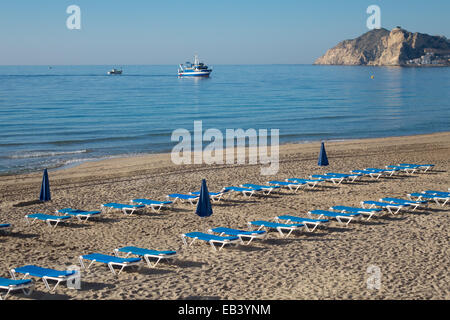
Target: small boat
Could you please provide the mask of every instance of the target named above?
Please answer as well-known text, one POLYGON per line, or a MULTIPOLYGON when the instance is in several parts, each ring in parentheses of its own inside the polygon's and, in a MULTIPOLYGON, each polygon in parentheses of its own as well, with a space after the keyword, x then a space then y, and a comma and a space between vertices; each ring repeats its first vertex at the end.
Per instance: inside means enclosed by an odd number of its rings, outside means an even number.
POLYGON ((120 74, 118 75, 122 74, 122 70, 120 70, 113 68, 115 69, 113 69, 110 71, 108 71, 108 75, 109 75, 120 74))
POLYGON ((194 61, 193 63, 187 62, 184 64, 180 64, 178 70, 178 76, 183 77, 181 76, 202 77, 209 77, 209 76, 213 69, 209 69, 208 66, 203 63, 199 62, 198 56, 196 54, 194 57, 194 61))

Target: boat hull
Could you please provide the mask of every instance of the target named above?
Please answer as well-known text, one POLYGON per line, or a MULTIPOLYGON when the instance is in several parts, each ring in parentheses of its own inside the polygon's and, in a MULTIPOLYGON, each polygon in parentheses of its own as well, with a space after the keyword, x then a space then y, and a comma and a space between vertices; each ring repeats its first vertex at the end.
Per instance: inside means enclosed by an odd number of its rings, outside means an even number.
POLYGON ((211 72, 209 71, 207 72, 180 72, 179 71, 178 76, 183 77, 209 77, 209 76, 211 72))

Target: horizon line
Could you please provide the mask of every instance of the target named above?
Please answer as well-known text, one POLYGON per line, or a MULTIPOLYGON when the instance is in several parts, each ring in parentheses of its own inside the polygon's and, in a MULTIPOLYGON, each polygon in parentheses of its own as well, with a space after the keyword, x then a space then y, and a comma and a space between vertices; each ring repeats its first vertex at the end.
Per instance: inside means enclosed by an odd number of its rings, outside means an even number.
MULTIPOLYGON (((118 63, 116 64, 0 64, 0 67, 27 66, 55 66, 177 66, 180 64, 123 64, 118 63)), ((241 63, 236 64, 226 63, 222 63, 218 64, 210 64, 217 66, 231 66, 256 65, 254 66, 261 65, 314 65, 314 63, 247 63, 249 64, 241 63)))

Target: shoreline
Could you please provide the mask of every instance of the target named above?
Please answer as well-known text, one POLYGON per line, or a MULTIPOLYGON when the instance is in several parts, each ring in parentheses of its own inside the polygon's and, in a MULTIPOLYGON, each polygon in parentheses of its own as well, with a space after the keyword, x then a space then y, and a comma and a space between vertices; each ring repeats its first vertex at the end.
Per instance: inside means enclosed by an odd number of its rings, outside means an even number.
MULTIPOLYGON (((92 163, 106 161, 116 159, 123 159, 121 160, 143 157, 149 157, 157 155, 169 155, 170 151, 162 152, 131 154, 114 155, 97 158, 87 159, 76 159, 68 160, 70 163, 47 168, 49 172, 54 172, 78 167, 86 163, 92 163)), ((382 137, 361 138, 321 140, 290 142, 280 143, 278 147, 282 148, 296 145, 303 145, 316 144, 322 141, 326 143, 345 142, 357 141, 374 140, 380 139, 401 138, 425 136, 432 135, 450 133, 450 131, 440 131, 436 132, 423 134, 405 135, 382 137)), ((37 170, 26 170, 22 172, 6 172, 0 174, 0 178, 3 177, 22 175, 27 175, 41 173, 43 169, 39 169, 37 170)), ((226 147, 221 150, 225 151, 226 147)), ((245 150, 249 150, 247 146, 245 150)))

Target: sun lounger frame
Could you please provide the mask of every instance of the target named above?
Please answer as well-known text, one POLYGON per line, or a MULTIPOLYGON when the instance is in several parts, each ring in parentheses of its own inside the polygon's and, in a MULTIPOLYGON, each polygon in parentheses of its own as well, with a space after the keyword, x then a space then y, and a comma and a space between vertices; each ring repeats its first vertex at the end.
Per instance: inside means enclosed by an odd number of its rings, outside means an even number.
POLYGON ((89 254, 87 255, 81 255, 79 256, 79 260, 81 267, 85 270, 89 270, 90 267, 96 262, 104 264, 108 264, 107 265, 113 275, 117 275, 118 277, 125 267, 138 266, 139 269, 142 263, 142 260, 129 262, 116 262, 112 261, 108 262, 98 261, 97 259, 93 258, 92 259, 86 258, 89 254), (117 272, 113 269, 115 268, 112 267, 117 266, 121 267, 119 271, 117 272), (84 264, 84 260, 90 261, 90 262, 87 266, 84 264))
POLYGON ((361 204, 362 208, 366 208, 367 205, 369 209, 377 207, 380 208, 385 209, 390 213, 393 215, 397 214, 398 213, 403 209, 409 207, 409 205, 404 204, 400 204, 390 203, 386 202, 383 206, 382 204, 370 203, 368 203, 372 201, 361 201, 361 204))
POLYGON ((64 213, 60 211, 65 209, 60 209, 62 210, 56 210, 56 213, 59 214, 64 214, 69 215, 73 217, 76 217, 79 222, 87 222, 89 218, 94 217, 95 217, 101 214, 101 211, 86 211, 73 209, 72 212, 72 214, 68 213, 64 213))
POLYGON ((235 237, 238 238, 234 240, 226 239, 222 240, 216 239, 211 239, 207 240, 205 239, 201 239, 197 237, 191 237, 186 234, 181 235, 183 243, 186 247, 190 247, 198 240, 204 241, 209 243, 211 247, 214 251, 221 251, 224 247, 226 245, 237 245, 241 243, 241 239, 239 237, 235 237), (221 245, 218 250, 215 245, 216 243, 221 245), (188 243, 187 238, 191 238, 192 240, 188 243))
POLYGON ((444 206, 446 203, 450 201, 450 196, 442 196, 429 194, 421 193, 410 193, 412 194, 407 194, 408 198, 412 201, 414 201, 413 197, 417 198, 417 201, 421 201, 423 199, 433 199, 434 202, 438 205, 444 206), (440 204, 439 200, 443 200, 442 204, 441 202, 440 204))
POLYGON ((366 170, 351 170, 350 173, 363 174, 361 175, 368 176, 373 179, 378 180, 379 180, 380 177, 383 176, 383 172, 377 172, 366 170))
POLYGON ((290 236, 290 235, 293 231, 305 226, 303 223, 286 224, 278 223, 276 223, 280 225, 276 226, 271 226, 269 225, 273 223, 269 221, 249 221, 248 224, 249 228, 257 227, 257 231, 270 229, 274 229, 278 232, 280 237, 282 238, 286 238, 290 236), (259 224, 259 225, 255 223, 258 222, 263 222, 259 224), (287 231, 287 233, 284 233, 283 230, 287 231))
POLYGON ((306 183, 306 186, 312 189, 314 188, 321 183, 325 182, 323 181, 325 180, 317 179, 301 179, 293 178, 292 178, 285 179, 286 182, 301 183, 303 182, 306 183))
POLYGON ((286 187, 291 191, 296 192, 302 187, 304 187, 308 184, 306 183, 302 183, 286 181, 271 181, 267 183, 277 186, 278 186, 281 188, 286 187))
MULTIPOLYGON (((325 217, 333 218, 335 219, 341 224, 348 226, 351 221, 357 217, 361 215, 360 214, 346 215, 339 215, 339 213, 335 212, 329 212, 329 214, 324 213, 326 212, 320 213, 314 213, 315 210, 311 210, 313 211, 308 211, 307 213, 311 218, 316 217, 318 218, 316 219, 321 219, 325 217), (344 220, 348 221, 346 222, 342 221, 344 220)), ((324 211, 326 210, 322 210, 320 211, 324 211)))
POLYGON ((131 254, 137 255, 144 258, 145 261, 150 268, 155 268, 161 260, 166 260, 168 261, 173 259, 177 257, 178 253, 170 254, 162 254, 164 253, 157 254, 145 253, 147 254, 142 254, 131 251, 133 250, 126 251, 121 249, 126 249, 126 247, 123 248, 120 248, 114 249, 114 252, 115 256, 120 257, 119 252, 125 253, 125 257, 123 258, 128 258, 131 254), (150 262, 150 258, 154 258, 158 260, 154 263, 150 262))
POLYGON ((218 233, 220 237, 221 236, 235 236, 239 237, 242 244, 244 245, 248 245, 255 239, 265 239, 267 236, 267 232, 261 233, 252 233, 250 234, 248 233, 253 231, 246 231, 246 233, 238 233, 244 230, 233 229, 229 229, 236 231, 236 234, 232 234, 225 232, 227 231, 219 232, 213 230, 218 228, 213 228, 208 230, 208 233, 218 233), (244 239, 245 238, 249 238, 248 239, 247 243, 244 239))
MULTIPOLYGON (((211 201, 216 202, 220 202, 220 201, 224 195, 224 193, 223 192, 219 192, 215 193, 209 192, 209 196, 211 201)), ((189 192, 189 195, 198 196, 198 197, 200 196, 200 192, 189 192)))
POLYGON ((354 207, 355 210, 352 210, 344 208, 336 208, 339 207, 345 207, 343 206, 333 206, 329 208, 329 209, 337 212, 349 214, 359 213, 361 216, 366 215, 367 215, 366 221, 369 221, 372 217, 377 215, 378 213, 381 217, 384 213, 383 209, 379 211, 374 210, 370 210, 370 209, 374 209, 372 208, 367 208, 361 207, 363 208, 358 208, 354 207))
POLYGON ((29 215, 25 215, 25 220, 28 225, 32 225, 33 224, 37 221, 44 221, 51 229, 55 229, 60 222, 65 222, 71 219, 73 217, 69 216, 59 216, 45 215, 49 217, 45 219, 43 219, 37 216, 36 217, 32 217, 33 213, 29 215), (52 222, 54 223, 52 226, 52 222))
POLYGON ((173 202, 171 201, 157 201, 154 203, 150 203, 151 199, 132 199, 131 201, 130 199, 130 204, 134 204, 143 205, 148 208, 149 208, 154 212, 159 213, 162 208, 166 208, 168 209, 172 207, 173 202), (143 202, 142 201, 142 200, 147 200, 143 202), (169 202, 171 203, 166 203, 169 202))
POLYGON ((265 186, 265 185, 247 184, 241 184, 240 187, 245 188, 256 188, 256 189, 260 188, 264 195, 268 195, 274 190, 280 188, 276 186, 271 186, 269 185, 265 186))
POLYGON ((414 167, 420 170, 424 173, 428 171, 431 171, 434 166, 435 165, 429 164, 422 164, 424 165, 418 164, 413 164, 401 163, 397 165, 403 167, 414 167))
POLYGON ((311 175, 310 178, 313 179, 320 179, 320 180, 332 182, 335 185, 339 185, 346 179, 343 177, 339 177, 323 175, 311 175))
POLYGON ((110 205, 106 204, 102 204, 101 206, 102 212, 108 213, 112 211, 118 210, 122 212, 125 215, 130 216, 135 212, 145 208, 145 206, 141 205, 132 205, 117 203, 113 203, 116 205, 123 206, 121 207, 117 207, 110 205), (133 207, 128 207, 131 206, 133 207))
MULTIPOLYGON (((45 286, 49 292, 54 293, 61 282, 66 282, 75 279, 79 278, 80 276, 78 271, 74 270, 73 274, 55 277, 53 276, 42 276, 32 275, 35 277, 41 278, 45 286), (57 282, 56 283, 52 289, 48 281, 48 280, 52 280, 57 282)), ((11 268, 10 273, 13 279, 17 279, 16 276, 17 273, 21 273, 23 272, 18 272, 17 269, 12 269, 11 268)), ((20 280, 24 280, 29 278, 30 277, 30 273, 22 273, 24 274, 20 280)))
POLYGON ((424 203, 418 202, 420 201, 415 201, 402 199, 398 199, 387 197, 383 198, 380 198, 379 201, 387 202, 395 204, 407 204, 411 206, 412 207, 412 211, 414 211, 419 207, 423 206, 427 206, 428 202, 424 203))
POLYGON ((188 194, 178 194, 179 195, 186 196, 186 199, 181 198, 183 197, 175 196, 176 194, 171 194, 166 196, 167 199, 175 199, 170 201, 174 202, 172 203, 175 204, 179 201, 182 203, 188 202, 193 206, 195 206, 199 200, 199 196, 192 195, 188 194))
POLYGON ((251 188, 237 187, 231 186, 229 187, 225 187, 220 191, 223 192, 236 192, 240 193, 245 197, 251 198, 253 195, 260 191, 264 191, 262 189, 258 188, 251 188))
POLYGON ((407 174, 412 174, 414 173, 419 169, 415 168, 402 166, 398 166, 388 165, 384 167, 387 169, 396 169, 407 174))
MULTIPOLYGON (((0 295, 0 300, 6 300, 8 296, 11 292, 21 290, 25 295, 29 296, 33 292, 35 284, 33 280, 31 279, 27 283, 15 284, 11 284, 7 286, 5 285, 1 285, 0 283, 0 289, 2 289, 7 290, 6 294, 2 295, 0 295)), ((10 280, 17 281, 19 280, 13 279, 7 279, 10 280)), ((28 279, 23 279, 26 280, 28 279)))
POLYGON ((328 221, 328 219, 321 219, 327 221, 320 221, 319 219, 315 219, 305 220, 304 218, 293 216, 288 215, 284 215, 285 217, 284 219, 283 216, 278 216, 273 219, 277 222, 279 222, 279 220, 283 220, 287 222, 288 224, 292 222, 293 223, 299 223, 303 224, 308 232, 312 232, 316 230, 319 226, 324 226, 328 221), (310 221, 312 220, 317 220, 315 221, 310 221))

